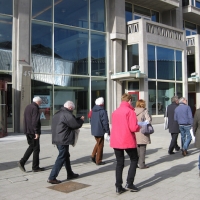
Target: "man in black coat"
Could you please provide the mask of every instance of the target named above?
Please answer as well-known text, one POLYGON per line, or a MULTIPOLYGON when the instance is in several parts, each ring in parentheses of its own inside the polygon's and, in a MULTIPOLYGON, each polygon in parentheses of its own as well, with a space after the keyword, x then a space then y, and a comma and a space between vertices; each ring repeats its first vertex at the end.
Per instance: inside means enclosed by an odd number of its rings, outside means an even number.
POLYGON ((177 143, 178 136, 179 132, 179 124, 174 119, 174 111, 178 105, 179 101, 178 102, 178 98, 179 97, 175 96, 171 98, 171 102, 173 102, 167 107, 167 111, 165 115, 168 117, 168 125, 169 131, 171 134, 171 141, 168 152, 169 155, 176 154, 173 151, 174 149, 179 152, 180 148, 177 143))
POLYGON ((18 163, 17 163, 20 169, 24 172, 26 172, 24 165, 31 155, 33 153, 32 171, 35 172, 43 171, 45 169, 39 167, 39 162, 40 144, 41 124, 40 119, 39 106, 41 105, 42 101, 42 99, 38 96, 33 98, 33 103, 32 103, 25 108, 24 115, 24 134, 26 134, 28 145, 29 143, 29 146, 24 155, 18 163))
POLYGON ((69 145, 74 145, 75 141, 75 130, 81 128, 84 121, 84 116, 77 118, 72 114, 72 113, 75 108, 74 103, 71 101, 67 101, 61 109, 53 116, 52 123, 52 144, 56 145, 59 152, 59 154, 55 163, 55 164, 52 169, 49 177, 47 181, 48 182, 52 184, 58 184, 62 182, 56 179, 64 163, 67 173, 67 177, 68 181, 70 179, 76 178, 80 175, 74 173, 71 168, 70 159, 69 149, 69 145))

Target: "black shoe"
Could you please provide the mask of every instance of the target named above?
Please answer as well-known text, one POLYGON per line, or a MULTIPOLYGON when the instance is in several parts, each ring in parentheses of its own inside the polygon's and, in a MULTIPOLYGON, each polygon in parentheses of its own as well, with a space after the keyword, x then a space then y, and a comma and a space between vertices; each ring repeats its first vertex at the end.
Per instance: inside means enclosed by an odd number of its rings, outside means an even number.
POLYGON ((99 162, 101 163, 96 163, 96 165, 105 165, 107 163, 103 162, 99 162))
POLYGON ((116 187, 116 192, 118 195, 123 193, 126 192, 126 189, 122 187, 116 187))
POLYGON ((175 148, 176 151, 179 151, 180 149, 179 145, 178 147, 175 148))
POLYGON ((68 175, 67 178, 67 180, 74 179, 80 176, 78 175, 80 174, 77 174, 73 173, 72 175, 68 175))
POLYGON ((61 181, 56 179, 52 180, 49 180, 48 178, 47 182, 53 184, 57 184, 61 183, 61 181))
POLYGON ((173 152, 168 152, 169 156, 170 155, 176 154, 173 152))
POLYGON ((21 171, 26 172, 24 165, 22 165, 20 161, 18 162, 17 163, 17 164, 21 171))
POLYGON ((133 185, 130 185, 126 184, 125 189, 129 190, 131 192, 138 192, 139 190, 136 186, 132 184, 133 185))
POLYGON ((91 161, 96 164, 96 158, 95 157, 91 157, 91 161))
POLYGON ((40 172, 45 170, 45 168, 40 168, 40 167, 36 169, 32 169, 32 172, 40 172))

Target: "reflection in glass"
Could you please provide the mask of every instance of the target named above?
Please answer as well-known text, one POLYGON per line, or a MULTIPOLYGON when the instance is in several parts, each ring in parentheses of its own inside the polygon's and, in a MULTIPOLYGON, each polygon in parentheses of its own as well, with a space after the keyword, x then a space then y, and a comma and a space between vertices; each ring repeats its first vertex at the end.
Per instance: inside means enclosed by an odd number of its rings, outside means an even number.
POLYGON ((132 4, 126 2, 125 5, 125 12, 126 22, 131 21, 132 21, 132 4))
POLYGON ((182 88, 182 83, 177 83, 176 86, 176 94, 180 99, 183 95, 182 88))
POLYGON ((138 13, 143 15, 151 17, 149 16, 151 16, 150 9, 149 9, 142 7, 134 5, 134 13, 138 13))
MULTIPOLYGON (((42 99, 43 100, 41 105, 40 108, 40 113, 41 125, 44 126, 50 126, 51 124, 53 112, 53 98, 52 85, 47 83, 47 82, 35 80, 32 80, 31 83, 31 93, 32 91, 31 99, 36 96, 40 96, 42 99)), ((49 79, 52 79, 52 76, 49 76, 49 79)))
POLYGON ((10 17, 0 16, 0 49, 7 49, 12 50, 12 17, 10 17))
POLYGON ((158 82, 157 85, 158 103, 157 101, 157 114, 160 115, 162 114, 163 115, 166 109, 166 105, 167 107, 170 103, 171 105, 171 99, 175 94, 175 83, 163 82, 158 82))
POLYGON ((195 55, 187 55, 187 77, 191 77, 191 73, 194 73, 196 71, 195 68, 195 55))
POLYGON ((105 76, 106 74, 106 39, 105 34, 99 34, 91 33, 91 75, 98 76, 105 76))
MULTIPOLYGON (((42 24, 33 22, 32 25, 32 43, 31 45, 32 55, 33 71, 39 73, 52 73, 52 26, 48 24, 42 24)), ((55 57, 57 56, 55 53, 55 57)))
POLYGON ((151 14, 151 21, 158 22, 159 22, 159 12, 153 11, 152 9, 151 14))
MULTIPOLYGON (((32 18, 35 19, 47 21, 52 21, 52 0, 32 0, 32 18)), ((55 4, 57 4, 63 0, 55 0, 55 4)))
POLYGON ((55 54, 55 63, 54 61, 55 67, 54 65, 55 72, 53 73, 60 74, 78 74, 87 75, 88 73, 88 31, 86 31, 74 29, 67 28, 55 27, 55 40, 54 38, 55 44, 54 48, 55 54))
POLYGON ((148 78, 154 78, 155 80, 156 76, 156 63, 155 58, 156 60, 155 55, 155 46, 151 45, 148 45, 148 78))
MULTIPOLYGON (((1 0, 0 3, 0 13, 5 14, 12 15, 13 13, 13 0, 1 0)), ((1 31, 1 27, 0 29, 1 31)))
POLYGON ((90 0, 90 13, 91 29, 101 31, 105 31, 105 4, 104 0, 90 0))
POLYGON ((135 65, 139 65, 139 53, 138 44, 134 44, 132 45, 128 45, 127 52, 128 50, 128 71, 131 71, 131 67, 135 65))
POLYGON ((175 80, 175 67, 174 54, 174 50, 161 47, 157 47, 157 79, 174 80, 175 80))
POLYGON ((182 52, 181 51, 177 51, 176 49, 176 80, 182 80, 182 52))
POLYGON ((128 90, 139 90, 139 81, 133 81, 131 82, 132 81, 128 82, 128 90))
POLYGON ((151 115, 156 115, 156 101, 157 103, 156 98, 156 82, 150 81, 148 83, 149 99, 149 103, 148 106, 149 106, 148 110, 151 115))
POLYGON ((89 108, 88 104, 89 100, 88 98, 89 90, 89 78, 75 77, 56 75, 54 79, 55 80, 54 91, 54 113, 60 109, 67 100, 70 100, 74 102, 75 106, 74 115, 78 117, 85 116, 85 120, 86 119, 89 108))
POLYGON ((78 0, 55 0, 54 3, 54 18, 55 23, 65 24, 68 25, 86 28, 88 28, 88 2, 90 1, 78 0))

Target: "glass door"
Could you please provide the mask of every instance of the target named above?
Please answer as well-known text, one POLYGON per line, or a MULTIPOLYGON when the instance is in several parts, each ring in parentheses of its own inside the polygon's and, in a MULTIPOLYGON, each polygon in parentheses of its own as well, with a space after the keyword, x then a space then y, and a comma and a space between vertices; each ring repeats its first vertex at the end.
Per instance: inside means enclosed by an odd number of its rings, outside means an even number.
POLYGON ((132 98, 132 106, 135 107, 136 105, 137 100, 139 100, 139 91, 135 92, 129 92, 127 93, 131 94, 132 98))

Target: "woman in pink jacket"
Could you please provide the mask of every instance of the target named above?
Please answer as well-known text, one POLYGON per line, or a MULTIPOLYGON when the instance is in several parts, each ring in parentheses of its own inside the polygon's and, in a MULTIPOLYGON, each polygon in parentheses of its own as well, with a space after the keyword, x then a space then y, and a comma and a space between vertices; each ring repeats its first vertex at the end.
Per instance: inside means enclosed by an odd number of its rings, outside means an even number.
POLYGON ((137 165, 138 161, 137 147, 135 133, 136 132, 140 130, 140 128, 137 123, 137 118, 133 108, 131 104, 132 100, 132 96, 129 94, 124 93, 126 94, 122 95, 121 101, 122 101, 119 107, 112 114, 112 128, 110 138, 110 146, 115 149, 114 150, 117 162, 116 169, 116 194, 120 194, 126 191, 126 189, 130 190, 132 192, 137 192, 139 189, 133 184, 136 172, 137 165), (124 149, 128 155, 129 155, 131 163, 129 169, 127 178, 127 182, 125 188, 122 187, 122 174, 124 166, 124 149))

